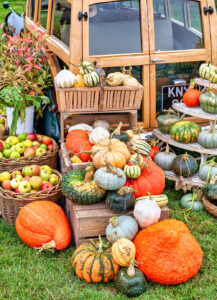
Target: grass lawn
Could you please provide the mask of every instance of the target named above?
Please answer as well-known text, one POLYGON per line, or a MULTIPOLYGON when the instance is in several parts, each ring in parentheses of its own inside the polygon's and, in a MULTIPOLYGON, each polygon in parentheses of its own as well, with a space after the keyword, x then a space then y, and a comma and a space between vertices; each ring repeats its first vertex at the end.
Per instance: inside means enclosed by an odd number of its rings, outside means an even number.
MULTIPOLYGON (((26 6, 25 8, 26 2, 27 1, 19 0, 9 0, 10 4, 10 5, 13 9, 21 14, 21 13, 25 12, 26 6)), ((2 5, 3 1, 1 1, 0 4, 0 24, 4 22, 5 17, 10 11, 10 9, 4 9, 2 5)))
MULTIPOLYGON (((0 299, 16 299, 47 300, 54 299, 58 300, 85 299, 128 299, 115 291, 114 284, 88 284, 80 280, 73 274, 70 261, 71 256, 74 250, 73 244, 67 250, 54 253, 42 253, 36 257, 35 250, 23 244, 16 234, 15 228, 6 224, 1 218, 0 221, 0 299)), ((194 236, 201 245, 204 255, 203 263, 200 271, 197 276, 185 283, 177 286, 163 286, 149 282, 147 284, 147 292, 137 299, 151 300, 160 299, 166 300, 173 299, 184 299, 188 300, 193 299, 207 300, 216 299, 217 285, 217 261, 216 252, 217 246, 216 219, 205 211, 191 213, 188 219, 187 225, 194 236)), ((173 183, 167 182, 167 189, 165 191, 169 198, 169 208, 172 209, 171 213, 171 217, 185 221, 184 216, 180 212, 179 200, 182 195, 181 191, 174 191, 173 183)))

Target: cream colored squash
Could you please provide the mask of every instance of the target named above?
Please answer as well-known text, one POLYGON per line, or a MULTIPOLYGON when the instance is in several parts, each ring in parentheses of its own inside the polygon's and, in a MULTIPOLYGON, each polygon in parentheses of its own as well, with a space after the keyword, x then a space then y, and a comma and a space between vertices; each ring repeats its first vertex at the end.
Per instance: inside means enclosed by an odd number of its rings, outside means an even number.
POLYGON ((112 255, 115 261, 121 266, 125 267, 129 266, 131 261, 136 259, 135 258, 136 250, 135 246, 132 241, 129 240, 125 238, 121 238, 114 243, 112 247, 112 255))
POLYGON ((134 217, 138 223, 141 228, 145 228, 153 224, 158 222, 160 218, 161 212, 161 210, 155 201, 146 199, 144 200, 140 200, 136 202, 133 213, 134 217))
POLYGON ((106 76, 106 81, 109 86, 118 86, 122 85, 125 75, 123 73, 119 72, 114 72, 116 73, 112 73, 108 74, 107 78, 106 76))
POLYGON ((75 75, 71 72, 68 70, 62 70, 57 74, 55 78, 55 82, 58 88, 69 88, 73 87, 77 80, 75 75))
POLYGON ((90 142, 93 144, 97 144, 106 139, 109 138, 110 135, 108 131, 105 129, 101 127, 98 127, 94 129, 93 130, 90 134, 89 137, 90 142))

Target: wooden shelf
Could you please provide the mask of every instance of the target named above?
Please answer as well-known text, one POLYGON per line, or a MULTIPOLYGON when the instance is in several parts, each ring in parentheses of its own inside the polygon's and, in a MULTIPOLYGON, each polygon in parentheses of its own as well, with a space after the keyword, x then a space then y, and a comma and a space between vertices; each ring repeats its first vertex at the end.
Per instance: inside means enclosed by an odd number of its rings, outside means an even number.
POLYGON ((195 78, 194 80, 197 85, 209 88, 210 86, 214 88, 215 89, 217 89, 217 85, 216 83, 212 83, 208 80, 201 78, 195 78))
MULTIPOLYGON (((189 185, 192 187, 203 187, 205 184, 205 182, 199 178, 198 174, 195 174, 194 176, 187 178, 183 178, 184 185, 185 183, 187 188, 188 184, 189 185)), ((164 171, 164 174, 167 179, 174 181, 177 183, 180 178, 180 176, 178 176, 172 171, 164 171)))

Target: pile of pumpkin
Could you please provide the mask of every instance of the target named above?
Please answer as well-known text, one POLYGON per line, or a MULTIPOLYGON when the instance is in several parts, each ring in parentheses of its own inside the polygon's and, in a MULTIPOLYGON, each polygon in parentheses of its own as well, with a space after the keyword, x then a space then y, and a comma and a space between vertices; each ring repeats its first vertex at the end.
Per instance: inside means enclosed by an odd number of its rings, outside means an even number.
MULTIPOLYGON (((68 70, 63 70, 58 73, 55 78, 55 83, 58 88, 73 88, 94 87, 99 85, 100 80, 100 76, 99 69, 95 68, 94 63, 83 61, 81 61, 79 65, 73 65, 79 68, 79 74, 75 74, 68 70)), ((117 86, 131 86, 138 87, 139 83, 136 78, 133 77, 131 73, 132 67, 127 71, 124 66, 122 72, 117 72, 111 73, 106 76, 105 72, 102 68, 102 73, 104 84, 112 87, 117 86)))

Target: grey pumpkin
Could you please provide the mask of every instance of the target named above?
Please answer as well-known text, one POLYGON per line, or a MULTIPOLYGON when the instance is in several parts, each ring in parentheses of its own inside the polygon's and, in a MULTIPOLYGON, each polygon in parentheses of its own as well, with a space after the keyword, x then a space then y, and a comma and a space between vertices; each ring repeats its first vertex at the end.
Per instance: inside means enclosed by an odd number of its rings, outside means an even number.
POLYGON ((210 129, 206 129, 199 133, 198 138, 198 143, 205 148, 209 149, 216 148, 217 148, 217 129, 215 129, 215 123, 210 129))
POLYGON ((163 152, 159 152, 155 155, 154 160, 154 162, 164 170, 172 170, 172 164, 174 159, 175 159, 177 155, 174 153, 169 151, 169 147, 167 143, 166 150, 163 152))
POLYGON ((208 161, 207 162, 200 165, 199 172, 199 177, 203 180, 207 182, 214 176, 217 175, 217 164, 214 160, 213 158, 212 160, 208 161))

